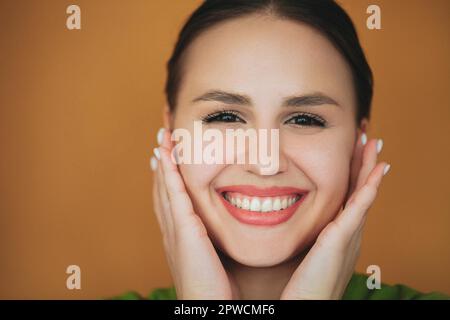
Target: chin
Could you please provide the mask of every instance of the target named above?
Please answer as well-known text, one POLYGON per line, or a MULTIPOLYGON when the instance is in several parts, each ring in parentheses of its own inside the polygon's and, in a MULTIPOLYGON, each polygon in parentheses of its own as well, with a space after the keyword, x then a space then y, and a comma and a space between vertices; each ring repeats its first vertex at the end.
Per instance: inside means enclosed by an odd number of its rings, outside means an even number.
POLYGON ((264 252, 260 254, 255 254, 250 256, 246 256, 236 257, 232 259, 243 265, 250 267, 260 268, 267 267, 273 267, 278 265, 282 263, 287 260, 288 260, 288 256, 282 257, 274 257, 267 253, 268 252, 264 252))
POLYGON ((295 243, 290 244, 282 241, 272 241, 271 243, 267 243, 264 241, 258 241, 256 244, 255 241, 250 242, 245 240, 224 242, 229 245, 225 245, 223 249, 219 249, 230 258, 243 265, 250 267, 272 267, 280 264, 294 257, 301 251, 295 243))

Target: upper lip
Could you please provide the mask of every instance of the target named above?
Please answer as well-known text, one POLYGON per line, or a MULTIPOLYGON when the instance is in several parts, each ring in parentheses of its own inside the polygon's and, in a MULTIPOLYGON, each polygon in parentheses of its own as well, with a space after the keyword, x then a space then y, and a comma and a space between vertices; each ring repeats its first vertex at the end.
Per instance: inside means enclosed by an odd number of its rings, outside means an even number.
POLYGON ((215 190, 220 194, 223 194, 227 192, 233 192, 240 193, 244 195, 258 197, 268 197, 285 196, 295 194, 306 194, 309 190, 292 187, 277 186, 267 187, 259 187, 251 185, 234 185, 230 186, 220 187, 215 190))

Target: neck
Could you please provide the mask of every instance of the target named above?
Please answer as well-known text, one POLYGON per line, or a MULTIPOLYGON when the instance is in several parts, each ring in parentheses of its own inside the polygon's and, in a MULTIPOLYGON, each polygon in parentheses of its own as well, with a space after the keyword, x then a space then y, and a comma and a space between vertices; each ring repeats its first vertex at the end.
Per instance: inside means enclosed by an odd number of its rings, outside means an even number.
POLYGON ((220 257, 225 268, 229 276, 233 287, 234 299, 249 300, 279 300, 282 292, 296 269, 303 259, 305 254, 301 253, 290 259, 277 265, 268 267, 251 267, 239 263, 222 253, 220 253, 220 257))

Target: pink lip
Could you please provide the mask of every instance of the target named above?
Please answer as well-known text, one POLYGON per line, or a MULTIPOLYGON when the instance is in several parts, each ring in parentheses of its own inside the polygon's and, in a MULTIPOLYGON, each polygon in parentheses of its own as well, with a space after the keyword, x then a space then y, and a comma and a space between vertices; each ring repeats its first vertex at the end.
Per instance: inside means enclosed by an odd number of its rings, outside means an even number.
POLYGON ((222 202, 229 213, 240 222, 247 224, 268 226, 275 225, 285 222, 291 217, 292 217, 296 210, 306 197, 309 191, 307 190, 291 187, 280 187, 260 188, 255 186, 245 185, 239 185, 237 186, 227 186, 216 189, 222 202), (301 199, 291 206, 285 209, 268 213, 260 213, 238 208, 230 203, 221 195, 226 192, 236 192, 250 196, 261 197, 267 197, 284 196, 301 194, 301 199))

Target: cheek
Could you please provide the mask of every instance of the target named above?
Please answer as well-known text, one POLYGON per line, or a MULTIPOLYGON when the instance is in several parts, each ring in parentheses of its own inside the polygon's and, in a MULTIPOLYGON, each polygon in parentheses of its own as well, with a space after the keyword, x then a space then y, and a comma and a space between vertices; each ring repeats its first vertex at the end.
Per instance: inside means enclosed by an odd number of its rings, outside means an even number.
MULTIPOLYGON (((192 164, 191 164, 180 164, 179 168, 185 184, 189 191, 208 191, 212 187, 211 183, 218 174, 222 169, 223 165, 192 164)), ((200 194, 200 192, 191 192, 194 194, 200 194)))
POLYGON ((327 133, 300 136, 292 134, 285 137, 287 147, 282 150, 293 164, 306 175, 307 179, 320 194, 327 197, 336 196, 337 191, 341 196, 346 192, 350 170, 350 164, 353 147, 353 140, 348 135, 341 133, 331 131, 327 133))
POLYGON ((216 211, 211 209, 215 206, 215 202, 213 198, 215 194, 215 187, 214 180, 220 173, 224 166, 222 165, 212 165, 180 164, 179 168, 192 202, 195 211, 203 220, 208 230, 214 230, 212 221, 213 215, 210 213, 216 211))

